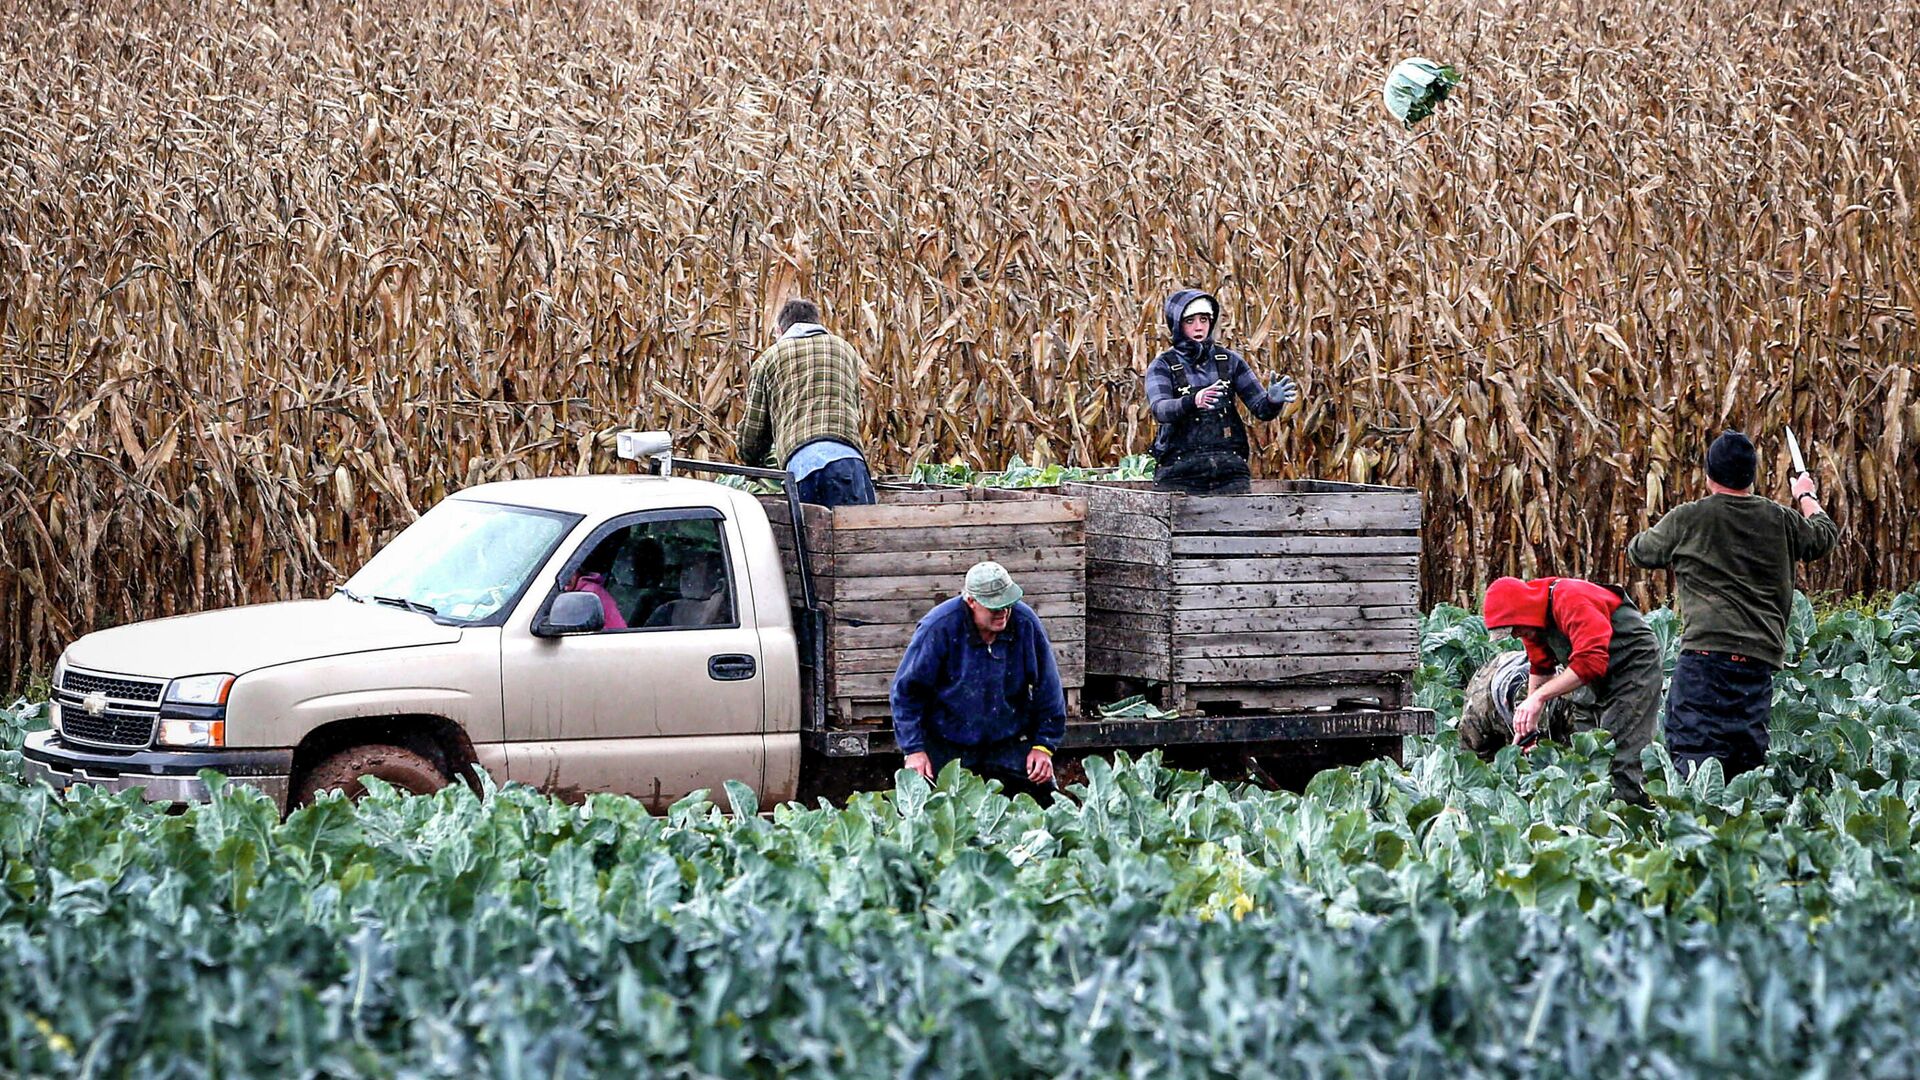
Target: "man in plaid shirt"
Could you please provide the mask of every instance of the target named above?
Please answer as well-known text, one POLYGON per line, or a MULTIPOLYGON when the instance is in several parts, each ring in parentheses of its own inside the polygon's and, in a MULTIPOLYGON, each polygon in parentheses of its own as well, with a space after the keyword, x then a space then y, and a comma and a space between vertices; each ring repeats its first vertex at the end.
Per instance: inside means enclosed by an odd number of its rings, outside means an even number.
POLYGON ((787 300, 778 314, 779 340, 756 360, 751 369, 746 416, 739 431, 738 446, 742 460, 749 465, 762 465, 770 455, 796 477, 800 501, 830 506, 870 504, 876 501, 869 470, 858 444, 861 423, 860 358, 849 344, 820 325, 820 310, 811 300, 787 300))

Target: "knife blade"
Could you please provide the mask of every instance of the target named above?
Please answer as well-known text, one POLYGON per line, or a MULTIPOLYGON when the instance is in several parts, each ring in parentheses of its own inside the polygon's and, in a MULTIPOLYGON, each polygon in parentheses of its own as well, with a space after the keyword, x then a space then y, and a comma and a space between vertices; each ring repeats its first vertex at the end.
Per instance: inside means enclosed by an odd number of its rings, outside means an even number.
POLYGON ((1789 452, 1797 475, 1804 475, 1808 472, 1802 453, 1801 448, 1791 428, 1787 427, 1785 431, 1789 452))

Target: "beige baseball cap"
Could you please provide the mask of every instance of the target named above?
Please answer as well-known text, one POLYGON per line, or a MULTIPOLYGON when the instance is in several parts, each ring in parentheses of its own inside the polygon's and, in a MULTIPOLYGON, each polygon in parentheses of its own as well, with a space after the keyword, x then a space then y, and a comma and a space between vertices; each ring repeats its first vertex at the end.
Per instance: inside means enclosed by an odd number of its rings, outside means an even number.
POLYGON ((1023 589, 1013 581, 1008 571, 996 561, 985 561, 976 564, 970 568, 965 577, 964 592, 989 610, 1002 610, 1010 607, 1019 601, 1023 595, 1023 589))

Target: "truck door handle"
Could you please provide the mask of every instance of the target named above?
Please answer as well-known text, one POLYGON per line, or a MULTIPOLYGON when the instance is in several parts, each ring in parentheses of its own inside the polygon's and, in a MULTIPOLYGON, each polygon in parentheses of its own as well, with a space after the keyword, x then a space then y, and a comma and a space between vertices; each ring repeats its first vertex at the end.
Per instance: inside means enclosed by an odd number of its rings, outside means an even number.
POLYGON ((738 681, 752 678, 756 674, 757 666, 755 660, 751 655, 741 654, 721 654, 710 657, 708 667, 710 677, 717 681, 738 681))

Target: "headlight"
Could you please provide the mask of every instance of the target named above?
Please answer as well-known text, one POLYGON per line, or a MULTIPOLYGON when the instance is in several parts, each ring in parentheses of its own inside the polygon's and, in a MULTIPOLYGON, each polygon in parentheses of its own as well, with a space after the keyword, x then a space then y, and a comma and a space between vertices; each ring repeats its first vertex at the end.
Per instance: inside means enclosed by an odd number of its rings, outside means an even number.
POLYGON ((52 676, 51 688, 53 692, 49 695, 48 712, 50 727, 57 736, 61 730, 61 709, 57 693, 63 686, 65 679, 65 659, 63 651, 55 666, 52 676))
POLYGON ((227 674, 206 674, 177 679, 171 683, 166 694, 166 702, 191 705, 212 706, 224 705, 235 676, 227 674))
POLYGON ((159 724, 158 742, 163 745, 184 748, 224 747, 224 720, 182 719, 162 719, 159 724))

